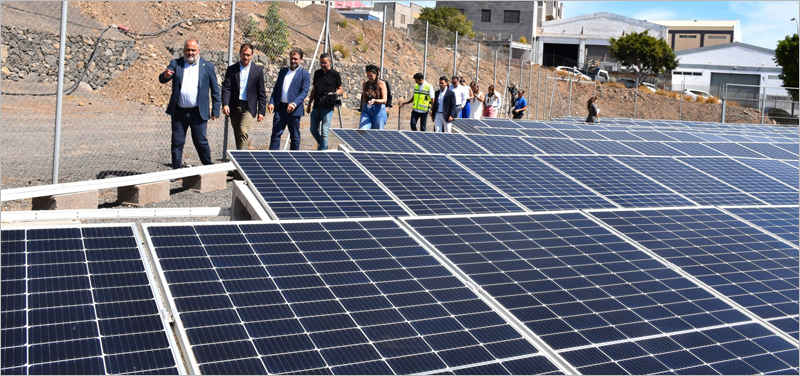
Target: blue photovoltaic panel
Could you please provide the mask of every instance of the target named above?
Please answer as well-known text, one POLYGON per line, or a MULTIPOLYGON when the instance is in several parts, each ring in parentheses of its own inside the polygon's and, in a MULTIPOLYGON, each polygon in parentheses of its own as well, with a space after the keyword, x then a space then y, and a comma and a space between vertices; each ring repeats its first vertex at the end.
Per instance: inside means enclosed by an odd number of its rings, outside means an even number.
POLYGON ((779 353, 797 348, 760 325, 753 323, 743 314, 579 213, 485 216, 447 218, 403 219, 455 265, 583 374, 648 374, 703 366, 721 373, 736 366, 751 373, 797 368, 797 359, 782 361, 779 353), (769 360, 770 366, 761 365, 757 355, 769 360), (752 350, 748 353, 739 351, 743 345, 752 350), (705 338, 694 343, 690 338, 705 338), (727 355, 714 358, 714 353, 727 355))
POLYGON ((545 122, 529 120, 515 120, 515 123, 526 129, 551 129, 553 128, 549 125, 552 123, 548 122, 545 122))
POLYGON ((618 141, 629 140, 642 141, 643 139, 635 135, 631 132, 627 131, 617 131, 606 130, 602 131, 596 131, 601 135, 609 139, 618 141))
POLYGON ((331 131, 341 139, 349 146, 358 151, 393 152, 404 152, 425 153, 422 149, 404 136, 402 132, 383 130, 366 130, 344 129, 332 129, 331 131))
POLYGON ((788 166, 780 161, 761 159, 735 158, 735 160, 752 168, 781 181, 793 187, 800 187, 800 170, 796 167, 788 166))
POLYGON ((800 154, 800 145, 797 144, 799 143, 775 143, 774 146, 779 147, 790 152, 794 154, 800 154))
POLYGON ((766 158, 761 154, 753 151, 738 144, 734 143, 708 143, 704 145, 719 151, 727 156, 736 157, 761 158, 766 158))
POLYGON ((521 128, 523 127, 510 119, 485 118, 481 119, 485 126, 496 128, 521 128))
POLYGON ((757 152, 767 157, 777 159, 798 160, 798 155, 790 152, 782 148, 773 145, 768 143, 744 143, 740 145, 757 152))
POLYGON ((744 208, 724 208, 728 211, 747 221, 756 225, 773 234, 777 235, 795 245, 800 241, 800 208, 795 207, 766 207, 744 208))
POLYGON ((645 140, 650 141, 677 141, 676 139, 666 135, 666 134, 656 131, 651 131, 633 130, 629 132, 645 140))
POLYGON ((752 142, 752 140, 740 135, 728 134, 719 134, 717 135, 729 141, 736 142, 734 143, 747 142, 752 142))
POLYGON ((429 132, 403 132, 405 135, 418 144, 429 153, 449 153, 480 154, 488 153, 479 146, 472 142, 466 136, 459 134, 452 134, 429 132))
POLYGON ((715 208, 701 209, 684 209, 602 212, 592 214, 648 249, 681 268, 721 294, 728 297, 761 318, 773 319, 799 315, 798 271, 800 251, 749 225, 715 208))
POLYGON ((588 149, 598 154, 607 155, 640 155, 642 154, 616 141, 580 140, 575 141, 588 149))
POLYGON ((572 140, 566 139, 553 139, 529 137, 524 137, 521 139, 533 145, 547 154, 587 154, 591 155, 595 153, 583 147, 579 144, 572 140))
POLYGON ((676 149, 681 152, 687 155, 692 156, 722 156, 725 155, 700 143, 688 142, 675 142, 667 144, 670 147, 676 149))
POLYGON ((472 119, 454 119, 453 126, 463 133, 469 133, 482 134, 483 132, 476 127, 484 124, 480 120, 472 119))
POLYGON ((599 208, 614 208, 613 204, 606 200, 531 156, 450 156, 512 197, 532 211, 582 209, 599 208))
POLYGON ((703 133, 691 133, 694 135, 707 141, 712 142, 728 142, 729 140, 713 134, 703 133))
POLYGON ((513 202, 444 155, 439 154, 433 155, 389 154, 371 153, 353 153, 352 156, 417 215, 430 215, 519 212, 524 210, 513 202))
POLYGON ((576 179, 597 192, 624 207, 680 206, 691 205, 691 202, 687 200, 629 168, 606 156, 542 156, 541 159, 576 179))
POLYGON ((565 123, 556 122, 548 123, 548 124, 552 129, 565 130, 574 129, 579 130, 577 129, 582 129, 581 126, 575 124, 565 123))
POLYGON ((527 136, 547 138, 568 138, 563 134, 555 129, 551 129, 524 129, 518 130, 522 133, 527 136))
POLYGON ((146 373, 179 374, 178 368, 168 332, 160 315, 160 311, 132 225, 102 227, 89 226, 81 227, 35 228, 2 231, 0 244, 2 288, 2 374, 118 374, 140 372, 146 373))
POLYGON ((763 204, 762 201, 687 165, 675 159, 667 157, 615 157, 626 165, 654 179, 700 205, 756 205, 763 204))
MULTIPOLYGON (((488 151, 493 154, 539 154, 542 152, 530 144, 524 141, 519 137, 496 136, 484 135, 469 135, 468 138, 488 151)), ((469 154, 467 153, 458 153, 461 154, 469 154)))
POLYGON ((680 158, 681 161, 701 170, 712 176, 738 188, 743 191, 771 204, 778 205, 790 205, 797 204, 798 193, 797 187, 793 188, 781 182, 728 158, 680 158))
POLYGON ((306 152, 230 151, 231 156, 266 204, 279 219, 302 219, 368 217, 379 217, 407 215, 408 213, 344 153, 334 152, 306 152))
POLYGON ((690 133, 686 132, 662 131, 659 133, 661 133, 679 141, 686 142, 704 142, 705 139, 695 136, 690 133))
POLYGON ((595 140, 607 140, 609 139, 601 135, 596 132, 588 130, 561 130, 560 132, 569 137, 574 139, 595 140))
POLYGON ((177 317, 183 324, 187 340, 201 374, 313 373, 322 374, 407 374, 438 371, 480 363, 497 364, 510 373, 550 372, 557 369, 526 340, 392 220, 363 220, 359 221, 161 226, 148 224, 146 230, 164 277, 177 317), (507 366, 516 358, 532 358, 529 365, 507 366))
POLYGON ((477 127, 483 134, 496 135, 522 136, 523 134, 521 129, 503 128, 479 127, 477 127))
POLYGON ((643 142, 627 141, 621 143, 646 155, 657 156, 684 156, 685 154, 669 146, 674 143, 648 142, 643 142))

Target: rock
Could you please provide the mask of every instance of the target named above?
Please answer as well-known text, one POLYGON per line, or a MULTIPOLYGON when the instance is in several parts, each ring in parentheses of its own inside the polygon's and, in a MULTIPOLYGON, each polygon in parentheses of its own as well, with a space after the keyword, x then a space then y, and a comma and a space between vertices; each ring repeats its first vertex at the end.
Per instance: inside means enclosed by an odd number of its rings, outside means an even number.
POLYGON ((56 56, 52 55, 46 55, 44 58, 45 61, 48 65, 53 66, 57 66, 58 62, 58 58, 56 56))
POLYGON ((107 49, 104 53, 105 56, 109 56, 113 55, 113 51, 111 49, 107 49))
POLYGON ((339 51, 334 51, 333 56, 335 61, 341 61, 343 57, 342 53, 339 51))
POLYGON ((93 91, 92 86, 85 82, 81 82, 78 84, 78 88, 89 92, 93 91))

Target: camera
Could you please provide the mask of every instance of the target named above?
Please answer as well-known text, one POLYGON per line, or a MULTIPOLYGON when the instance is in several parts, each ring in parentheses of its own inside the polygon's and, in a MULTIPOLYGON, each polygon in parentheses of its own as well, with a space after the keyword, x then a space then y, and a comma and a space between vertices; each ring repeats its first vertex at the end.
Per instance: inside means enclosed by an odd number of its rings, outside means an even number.
POLYGON ((518 89, 514 86, 510 86, 512 87, 508 87, 508 89, 509 93, 513 96, 516 96, 518 92, 518 89))

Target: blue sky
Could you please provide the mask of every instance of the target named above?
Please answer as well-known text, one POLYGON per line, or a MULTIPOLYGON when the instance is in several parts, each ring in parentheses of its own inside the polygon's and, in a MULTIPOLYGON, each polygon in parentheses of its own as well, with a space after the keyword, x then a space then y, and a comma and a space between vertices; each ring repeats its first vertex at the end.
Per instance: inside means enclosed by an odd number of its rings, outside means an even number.
MULTIPOLYGON (((775 49, 778 40, 782 40, 787 35, 797 33, 797 24, 789 19, 800 16, 800 2, 796 1, 564 1, 564 18, 604 11, 638 19, 663 20, 740 20, 742 35, 742 42, 766 48, 775 49)), ((436 6, 434 1, 415 1, 414 3, 430 7, 436 6)))

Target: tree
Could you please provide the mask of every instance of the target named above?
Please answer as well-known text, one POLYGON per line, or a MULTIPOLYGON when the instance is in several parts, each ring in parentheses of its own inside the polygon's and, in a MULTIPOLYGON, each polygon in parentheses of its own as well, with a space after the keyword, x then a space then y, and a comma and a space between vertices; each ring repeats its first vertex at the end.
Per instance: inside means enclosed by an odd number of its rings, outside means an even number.
POLYGON ((634 32, 619 38, 609 38, 609 54, 626 66, 633 67, 638 70, 637 82, 641 82, 643 78, 652 73, 659 73, 677 68, 678 60, 675 54, 669 46, 666 41, 648 35, 648 30, 641 33, 634 32))
MULTIPOLYGON (((778 77, 783 80, 783 87, 798 88, 798 33, 792 36, 788 36, 783 40, 779 41, 775 53, 774 61, 782 68, 782 72, 778 77)), ((798 101, 798 89, 788 90, 794 101, 798 101)))
POLYGON ((459 37, 473 38, 476 34, 472 28, 473 23, 467 20, 465 16, 458 9, 446 6, 433 8, 427 7, 423 8, 420 14, 419 19, 423 21, 427 21, 432 25, 442 28, 454 33, 458 31, 459 37))
POLYGON ((249 20, 249 27, 246 36, 252 40, 255 48, 261 51, 271 59, 282 56, 284 52, 290 45, 289 40, 290 34, 286 23, 279 13, 279 7, 277 2, 272 2, 269 7, 266 15, 262 16, 265 20, 266 26, 264 29, 259 29, 254 19, 249 20))

